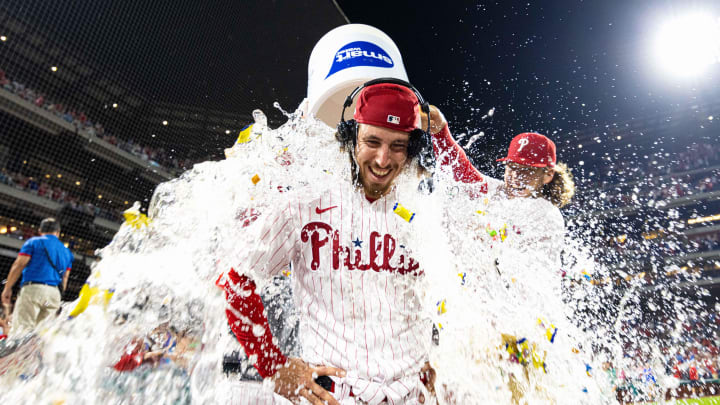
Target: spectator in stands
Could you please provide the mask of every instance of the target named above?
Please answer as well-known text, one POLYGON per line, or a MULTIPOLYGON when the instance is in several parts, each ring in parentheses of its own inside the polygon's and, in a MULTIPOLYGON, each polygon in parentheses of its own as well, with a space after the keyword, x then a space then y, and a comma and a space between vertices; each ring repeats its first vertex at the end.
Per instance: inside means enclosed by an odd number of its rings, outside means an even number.
POLYGON ((13 287, 22 274, 21 288, 13 314, 13 327, 10 334, 31 330, 44 319, 56 312, 60 304, 61 295, 60 284, 65 290, 73 259, 72 253, 59 241, 60 229, 59 222, 53 218, 46 218, 40 224, 39 228, 40 236, 28 239, 22 247, 10 270, 2 295, 2 305, 10 305, 13 287))
POLYGON ((40 197, 50 197, 50 187, 48 183, 44 181, 42 181, 37 191, 37 195, 40 197))
POLYGON ((10 84, 10 82, 5 73, 4 70, 0 70, 0 86, 1 86, 7 89, 7 85, 8 87, 10 84))
POLYGON ((1 171, 0 169, 0 183, 6 184, 7 185, 12 186, 14 185, 14 181, 12 175, 4 168, 3 167, 1 171))
POLYGON ((33 194, 37 194, 39 188, 39 184, 37 182, 33 177, 29 177, 28 180, 27 186, 27 190, 33 194))
POLYGON ((45 102, 45 96, 41 94, 41 95, 34 100, 34 104, 38 107, 43 107, 43 106, 45 102))
POLYGON ((688 370, 688 379, 692 382, 697 382, 699 379, 699 374, 697 368, 697 364, 695 360, 693 359, 690 364, 688 370))

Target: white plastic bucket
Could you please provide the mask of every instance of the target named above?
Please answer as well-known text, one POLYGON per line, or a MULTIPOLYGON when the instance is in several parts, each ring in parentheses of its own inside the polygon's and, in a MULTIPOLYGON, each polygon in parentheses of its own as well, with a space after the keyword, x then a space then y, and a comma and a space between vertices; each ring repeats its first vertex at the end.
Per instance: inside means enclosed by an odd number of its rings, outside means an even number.
MULTIPOLYGON (((348 24, 336 28, 327 33, 317 42, 310 56, 308 67, 308 112, 332 127, 339 123, 343 103, 352 90, 366 81, 383 77, 391 77, 408 81, 407 76, 399 50, 390 37, 376 28, 361 24, 348 24)), ((346 111, 346 119, 351 119, 354 109, 354 103, 346 111)))

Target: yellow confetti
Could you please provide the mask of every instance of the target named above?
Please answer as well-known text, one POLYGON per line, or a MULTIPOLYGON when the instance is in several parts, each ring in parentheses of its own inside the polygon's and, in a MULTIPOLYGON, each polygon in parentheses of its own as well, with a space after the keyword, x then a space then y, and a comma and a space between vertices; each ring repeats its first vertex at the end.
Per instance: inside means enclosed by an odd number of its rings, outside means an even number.
POLYGON ((256 185, 260 180, 260 178, 258 174, 255 174, 251 179, 252 183, 256 185))
POLYGON ((447 312, 446 306, 446 302, 444 299, 437 304, 438 310, 438 315, 443 314, 447 312))
POLYGON ((399 216, 405 220, 409 223, 414 219, 415 213, 411 212, 407 209, 398 203, 396 203, 393 208, 393 211, 399 216))
POLYGON ((248 125, 239 132, 239 135, 236 141, 236 145, 237 144, 247 143, 249 140, 250 142, 251 130, 253 126, 254 125, 248 125))
POLYGON ((125 220, 125 224, 134 227, 135 229, 139 229, 143 227, 150 226, 151 220, 144 214, 139 211, 140 204, 136 202, 133 207, 123 212, 123 216, 125 220))

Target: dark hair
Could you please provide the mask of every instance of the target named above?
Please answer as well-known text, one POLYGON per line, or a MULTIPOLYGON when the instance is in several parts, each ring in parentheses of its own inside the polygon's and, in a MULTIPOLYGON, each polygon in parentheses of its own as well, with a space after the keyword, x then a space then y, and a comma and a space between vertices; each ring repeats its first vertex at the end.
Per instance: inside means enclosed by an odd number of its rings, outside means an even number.
MULTIPOLYGON (((431 172, 435 165, 435 159, 430 136, 424 131, 420 129, 415 129, 408 133, 409 137, 409 141, 407 151, 407 160, 418 159, 419 167, 422 172, 431 172)), ((341 150, 347 151, 351 165, 351 170, 352 180, 355 185, 360 185, 359 174, 359 169, 354 155, 358 137, 359 125, 355 120, 342 121, 338 126, 335 136, 336 140, 340 143, 341 150)))
POLYGON ((570 202, 575 193, 575 186, 572 174, 570 172, 566 164, 558 162, 554 169, 554 176, 551 182, 543 186, 542 191, 542 196, 558 208, 562 208, 570 202))
POLYGON ((38 231, 42 234, 46 234, 58 232, 60 231, 60 223, 54 218, 50 217, 42 220, 39 226, 38 231))

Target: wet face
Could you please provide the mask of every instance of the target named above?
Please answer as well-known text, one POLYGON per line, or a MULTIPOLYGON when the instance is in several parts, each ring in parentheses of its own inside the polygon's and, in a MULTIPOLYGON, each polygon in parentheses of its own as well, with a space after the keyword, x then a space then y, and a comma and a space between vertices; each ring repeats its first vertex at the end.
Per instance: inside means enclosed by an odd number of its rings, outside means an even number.
POLYGON ((407 160, 407 152, 409 140, 409 134, 401 131, 371 125, 359 124, 357 142, 355 150, 355 156, 358 167, 360 181, 367 196, 373 198, 379 198, 388 192, 394 181, 404 167, 407 160))
POLYGON ((540 168, 518 164, 513 162, 508 162, 505 168, 504 183, 506 194, 511 198, 523 198, 539 196, 543 186, 551 182, 554 176, 553 169, 544 167, 540 168))

